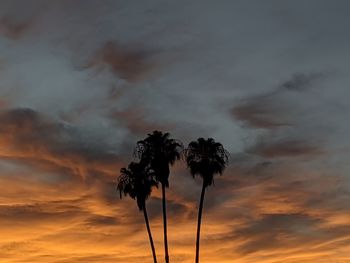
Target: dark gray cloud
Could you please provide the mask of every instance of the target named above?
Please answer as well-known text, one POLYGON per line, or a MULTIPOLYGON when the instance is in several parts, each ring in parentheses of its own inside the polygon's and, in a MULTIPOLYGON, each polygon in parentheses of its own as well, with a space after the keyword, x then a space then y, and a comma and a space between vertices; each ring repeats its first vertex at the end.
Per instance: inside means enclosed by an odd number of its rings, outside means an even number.
POLYGON ((247 151, 250 153, 259 155, 263 157, 269 158, 280 157, 288 157, 309 156, 313 156, 321 154, 323 150, 319 145, 312 145, 309 141, 293 140, 284 140, 286 141, 272 142, 267 143, 263 142, 259 142, 247 151))
POLYGON ((324 75, 320 73, 315 73, 313 74, 296 74, 289 80, 285 82, 281 85, 281 89, 284 89, 297 91, 301 91, 305 90, 314 86, 314 82, 320 79, 324 75))
POLYGON ((323 219, 311 217, 304 214, 269 214, 261 216, 262 218, 235 232, 236 238, 249 240, 239 247, 238 248, 238 252, 244 254, 254 253, 260 250, 292 247, 304 245, 311 246, 316 243, 321 243, 335 237, 346 236, 350 235, 350 230, 349 226, 333 228, 322 227, 323 219))
POLYGON ((298 73, 293 75, 290 79, 284 82, 271 91, 255 96, 250 97, 240 102, 231 109, 232 116, 239 121, 241 121, 251 127, 258 128, 274 129, 280 127, 290 126, 294 124, 291 119, 290 115, 294 116, 293 112, 296 109, 293 109, 294 105, 288 105, 293 98, 294 94, 289 93, 289 91, 297 91, 301 92, 313 87, 317 81, 319 81, 325 75, 320 73, 308 74, 302 74, 298 73))
POLYGON ((94 226, 98 225, 101 226, 106 226, 115 225, 119 223, 118 219, 114 216, 106 216, 100 215, 96 215, 91 217, 86 220, 86 224, 93 227, 94 226))

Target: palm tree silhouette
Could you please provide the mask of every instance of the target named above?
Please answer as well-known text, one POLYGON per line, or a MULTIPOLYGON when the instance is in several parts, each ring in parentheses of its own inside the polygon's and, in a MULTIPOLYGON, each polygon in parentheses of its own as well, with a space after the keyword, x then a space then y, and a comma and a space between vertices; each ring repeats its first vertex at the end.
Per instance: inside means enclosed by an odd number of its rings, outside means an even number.
POLYGON ((206 141, 204 138, 200 138, 196 141, 193 141, 189 144, 188 148, 183 151, 183 155, 192 176, 194 177, 198 174, 203 180, 202 189, 201 193, 200 200, 198 215, 197 229, 196 248, 196 253, 195 262, 198 263, 199 261, 199 251, 200 233, 201 221, 204 197, 206 188, 207 187, 213 184, 215 174, 222 174, 228 163, 228 159, 229 155, 221 143, 215 142, 215 140, 209 137, 206 141))
POLYGON ((167 236, 167 228, 166 205, 166 198, 165 189, 170 186, 168 180, 170 172, 170 165, 173 165, 176 160, 180 159, 183 147, 181 142, 175 139, 171 139, 169 133, 163 133, 160 131, 153 131, 153 133, 148 135, 148 137, 143 140, 137 142, 137 146, 135 150, 135 154, 139 157, 142 163, 146 163, 154 171, 156 180, 161 183, 162 189, 162 202, 163 218, 164 240, 165 258, 165 262, 169 263, 169 258, 167 236))
POLYGON ((117 188, 120 193, 120 197, 121 199, 124 193, 125 196, 129 195, 132 199, 136 199, 139 210, 143 212, 150 243, 153 257, 154 263, 157 263, 157 261, 155 249, 149 223, 146 206, 146 200, 150 197, 153 187, 157 187, 159 185, 154 178, 154 174, 152 170, 148 167, 140 163, 132 162, 128 165, 128 168, 121 168, 117 188))

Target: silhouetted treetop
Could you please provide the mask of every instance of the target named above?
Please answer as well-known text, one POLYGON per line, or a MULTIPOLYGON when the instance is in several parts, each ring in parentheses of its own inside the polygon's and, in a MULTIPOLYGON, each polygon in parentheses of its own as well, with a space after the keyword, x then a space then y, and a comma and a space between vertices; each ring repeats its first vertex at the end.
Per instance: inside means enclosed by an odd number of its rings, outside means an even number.
POLYGON ((120 199, 124 193, 125 196, 129 195, 132 199, 136 199, 139 210, 143 210, 146 201, 151 194, 153 187, 158 187, 158 184, 154 177, 154 172, 150 168, 150 167, 145 165, 141 163, 131 162, 127 168, 121 168, 117 188, 120 193, 120 199))
POLYGON ((140 158, 140 162, 149 165, 155 173, 156 179, 167 187, 168 187, 168 179, 170 171, 169 169, 169 165, 173 165, 175 161, 180 159, 183 148, 183 144, 178 140, 170 138, 170 134, 166 132, 164 133, 160 131, 154 131, 150 134, 143 140, 138 141, 135 150, 135 155, 140 158))
POLYGON ((203 180, 202 189, 200 197, 198 212, 197 230, 196 245, 196 250, 195 263, 199 263, 200 234, 201 222, 204 199, 206 187, 207 187, 213 184, 214 177, 215 173, 221 175, 228 164, 229 154, 224 148, 222 144, 217 142, 212 138, 205 139, 203 138, 198 138, 197 141, 192 141, 188 146, 188 148, 183 151, 183 156, 186 162, 192 176, 194 177, 198 174, 203 180))
POLYGON ((197 141, 192 141, 188 146, 188 148, 183 151, 183 155, 192 176, 198 175, 202 177, 204 181, 205 187, 211 185, 213 182, 213 178, 214 174, 222 174, 224 170, 228 163, 229 154, 224 148, 222 144, 217 142, 212 138, 205 139, 200 137, 197 141))

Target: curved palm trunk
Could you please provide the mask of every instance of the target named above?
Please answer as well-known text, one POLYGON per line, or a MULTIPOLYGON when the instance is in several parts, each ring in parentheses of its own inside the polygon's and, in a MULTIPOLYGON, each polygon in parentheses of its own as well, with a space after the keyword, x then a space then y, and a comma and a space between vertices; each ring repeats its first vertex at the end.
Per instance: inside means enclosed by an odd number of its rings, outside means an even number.
POLYGON ((168 263, 169 263, 168 243, 167 240, 167 225, 166 208, 166 201, 165 190, 165 186, 166 185, 162 184, 162 202, 163 216, 163 220, 164 236, 164 240, 165 258, 165 262, 168 263))
POLYGON ((144 216, 145 221, 148 234, 151 247, 152 251, 152 252, 154 263, 157 263, 157 261, 155 249, 153 240, 152 235, 149 224, 149 222, 147 212, 145 204, 143 208, 144 216))
POLYGON ((200 236, 200 231, 201 223, 202 213, 204 198, 206 186, 205 188, 204 180, 203 183, 200 200, 198 215, 197 231, 196 246, 196 255, 195 262, 198 263, 199 261, 199 254, 200 236))

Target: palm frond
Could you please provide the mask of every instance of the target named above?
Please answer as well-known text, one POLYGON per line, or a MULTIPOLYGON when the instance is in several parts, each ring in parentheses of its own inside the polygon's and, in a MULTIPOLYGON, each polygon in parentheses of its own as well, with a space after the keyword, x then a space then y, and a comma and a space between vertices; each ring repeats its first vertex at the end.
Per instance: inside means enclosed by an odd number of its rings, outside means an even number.
POLYGON ((175 161, 181 159, 181 153, 183 149, 183 145, 181 141, 170 138, 170 133, 158 131, 154 131, 150 134, 143 140, 138 141, 135 149, 133 154, 141 161, 139 162, 149 166, 155 173, 158 181, 168 186, 169 165, 173 165, 175 161))
POLYGON ((145 202, 150 196, 152 191, 153 187, 158 187, 158 184, 155 178, 154 172, 150 168, 141 163, 131 162, 127 168, 121 168, 120 173, 117 184, 117 189, 120 194, 121 199, 123 195, 125 196, 129 196, 133 199, 136 199, 139 209, 142 210, 145 202))
POLYGON ((197 141, 193 141, 189 143, 188 148, 182 152, 182 157, 186 162, 191 174, 193 177, 197 175, 201 176, 207 186, 212 184, 213 182, 214 175, 217 174, 221 175, 225 169, 228 164, 229 157, 229 153, 225 150, 222 144, 217 142, 212 138, 205 139, 203 138, 198 138, 197 141))

